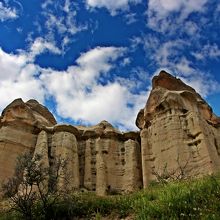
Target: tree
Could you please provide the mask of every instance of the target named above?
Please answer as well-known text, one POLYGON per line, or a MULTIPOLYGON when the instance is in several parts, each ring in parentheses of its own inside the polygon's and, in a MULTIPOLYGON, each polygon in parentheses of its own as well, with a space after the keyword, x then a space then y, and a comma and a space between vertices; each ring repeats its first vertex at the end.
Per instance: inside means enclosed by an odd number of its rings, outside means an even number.
MULTIPOLYGON (((53 160, 53 165, 49 167, 45 166, 44 162, 42 159, 42 155, 35 155, 32 158, 32 154, 28 153, 18 157, 15 170, 14 176, 8 179, 8 181, 4 183, 2 187, 4 196, 9 198, 10 205, 12 209, 17 211, 22 215, 24 219, 28 220, 39 219, 39 218, 46 219, 53 219, 52 208, 58 203, 60 198, 67 192, 59 187, 59 183, 64 176, 62 174, 64 169, 66 165, 66 161, 59 157, 53 160), (37 212, 37 207, 41 209, 40 213, 36 214, 37 212)), ((67 181, 66 177, 64 181, 67 181)))
POLYGON ((188 165, 190 160, 190 157, 186 160, 184 164, 181 164, 180 161, 179 154, 176 160, 177 163, 177 167, 176 168, 171 170, 167 168, 167 163, 165 164, 163 168, 160 172, 158 171, 153 170, 152 173, 156 178, 156 180, 160 183, 165 184, 170 181, 183 180, 191 178, 187 172, 188 165))

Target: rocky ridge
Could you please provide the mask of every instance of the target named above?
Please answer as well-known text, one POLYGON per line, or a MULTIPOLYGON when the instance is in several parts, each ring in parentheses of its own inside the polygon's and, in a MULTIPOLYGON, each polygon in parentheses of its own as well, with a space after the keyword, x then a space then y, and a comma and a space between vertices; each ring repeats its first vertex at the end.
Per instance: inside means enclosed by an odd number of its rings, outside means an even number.
POLYGON ((95 191, 100 195, 117 192, 122 193, 131 192, 143 187, 147 187, 150 182, 156 178, 155 174, 162 175, 165 169, 173 175, 188 177, 209 174, 220 170, 220 119, 213 112, 211 108, 199 94, 192 88, 163 70, 159 75, 154 77, 152 81, 152 90, 145 106, 138 114, 136 124, 141 132, 127 132, 123 133, 119 131, 106 121, 102 121, 98 125, 89 127, 58 124, 48 109, 40 104, 35 99, 24 102, 20 99, 16 99, 4 109, 0 118, 0 182, 13 175, 16 158, 19 154, 29 151, 33 152, 33 156, 41 153, 45 166, 52 166, 56 158, 60 157, 66 159, 67 163, 64 173, 68 173, 70 180, 69 188, 73 190, 84 190, 95 191), (180 172, 184 169, 184 174, 180 172))

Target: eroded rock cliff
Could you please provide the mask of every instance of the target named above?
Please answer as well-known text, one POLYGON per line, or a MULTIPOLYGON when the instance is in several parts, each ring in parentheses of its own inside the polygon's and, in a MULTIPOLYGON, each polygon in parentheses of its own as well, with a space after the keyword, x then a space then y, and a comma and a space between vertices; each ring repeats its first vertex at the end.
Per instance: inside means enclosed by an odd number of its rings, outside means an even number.
POLYGON ((152 81, 152 90, 148 100, 144 109, 140 110, 135 124, 140 128, 142 161, 143 184, 146 188, 150 181, 155 180, 155 174, 161 175, 164 171, 171 173, 176 171, 176 175, 181 175, 181 169, 184 169, 184 175, 188 177, 194 176, 198 176, 212 173, 220 169, 220 156, 219 152, 220 144, 220 119, 213 113, 211 108, 194 89, 190 87, 178 79, 162 70, 159 75, 154 77, 152 81))
MULTIPOLYGON (((67 165, 61 170, 62 174, 68 176, 69 181, 68 188, 72 190, 84 190, 95 191, 99 194, 131 192, 148 185, 158 175, 162 175, 165 171, 173 175, 188 177, 207 174, 220 170, 220 119, 213 113, 211 108, 194 89, 166 72, 162 71, 159 75, 154 77, 152 83, 152 90, 145 107, 138 114, 136 124, 141 132, 129 132, 123 133, 119 131, 106 121, 102 121, 98 125, 89 127, 58 124, 52 114, 35 100, 30 100, 25 103, 20 99, 13 101, 2 113, 0 120, 0 182, 13 175, 16 158, 19 154, 29 151, 33 152, 33 157, 37 154, 41 154, 45 167, 53 167, 57 158, 65 159, 67 165)), ((62 188, 65 184, 61 179, 59 184, 62 188)))
MULTIPOLYGON (((131 132, 123 133, 119 131, 106 121, 102 121, 98 125, 90 127, 76 126, 61 124, 57 124, 52 114, 35 100, 31 100, 25 103, 20 99, 13 101, 3 112, 1 120, 0 135, 0 181, 4 180, 13 175, 15 163, 17 156, 28 151, 33 152, 33 157, 37 154, 42 155, 42 159, 45 167, 54 166, 56 158, 61 158, 65 160, 67 164, 61 174, 68 178, 68 188, 71 190, 77 190, 81 189, 85 190, 96 191, 98 195, 103 195, 107 193, 113 193, 130 192, 138 189, 142 187, 142 182, 140 154, 140 143, 139 132, 131 132)), ((59 183, 60 187, 66 184, 61 180, 59 183)))
POLYGON ((48 110, 48 109, 41 105, 35 100, 31 100, 25 103, 20 99, 16 99, 3 110, 2 115, 0 121, 0 182, 1 182, 11 175, 13 175, 16 159, 18 155, 28 151, 34 150, 36 145, 39 128, 43 126, 52 126, 56 124, 56 121, 52 114, 48 110))

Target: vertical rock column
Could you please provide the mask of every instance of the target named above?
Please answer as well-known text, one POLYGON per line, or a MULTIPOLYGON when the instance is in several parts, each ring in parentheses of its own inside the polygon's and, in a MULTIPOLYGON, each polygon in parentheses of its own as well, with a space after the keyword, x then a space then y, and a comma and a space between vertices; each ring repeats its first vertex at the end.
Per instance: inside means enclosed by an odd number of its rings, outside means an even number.
POLYGON ((59 185, 59 187, 69 187, 67 188, 71 190, 74 189, 78 189, 80 184, 79 177, 79 162, 78 155, 77 142, 75 137, 72 133, 66 132, 56 132, 53 136, 53 144, 55 148, 55 158, 63 160, 66 165, 60 170, 60 174, 62 178, 60 178, 59 185))
POLYGON ((92 167, 91 163, 92 158, 90 157, 92 157, 91 152, 91 141, 93 140, 89 139, 87 141, 86 139, 85 155, 85 166, 84 181, 84 185, 86 189, 91 190, 92 188, 92 167))
POLYGON ((48 153, 48 148, 47 135, 46 131, 43 130, 38 134, 37 141, 34 152, 33 158, 37 157, 36 156, 36 155, 40 155, 42 157, 42 161, 46 168, 50 167, 49 166, 48 153))
POLYGON ((104 157, 103 149, 103 144, 101 139, 99 137, 96 141, 96 168, 97 172, 96 179, 96 193, 101 196, 106 194, 107 184, 107 179, 106 170, 107 172, 106 165, 106 161, 104 157))
POLYGON ((194 168, 192 175, 199 175, 210 174, 220 169, 220 162, 218 153, 217 148, 218 150, 217 139, 217 135, 214 134, 215 128, 210 125, 200 116, 196 114, 192 114, 192 116, 189 120, 188 127, 188 134, 189 136, 188 145, 192 152, 192 165, 194 168), (194 151, 191 150, 194 149, 194 151), (192 122, 193 119, 193 124, 192 122))
POLYGON ((124 143, 125 153, 125 172, 123 180, 123 187, 125 192, 131 192, 138 189, 142 184, 141 183, 141 176, 139 163, 140 161, 140 147, 137 141, 131 140, 132 139, 128 140, 124 143))
POLYGON ((150 146, 150 142, 148 132, 150 132, 146 128, 142 130, 140 134, 141 136, 141 153, 142 167, 143 183, 143 187, 146 188, 148 188, 147 187, 152 179, 153 179, 152 174, 152 168, 153 164, 152 159, 152 151, 150 146))
MULTIPOLYGON (((42 130, 38 135, 34 153, 33 155, 33 159, 37 158, 38 154, 39 155, 41 160, 38 162, 41 163, 43 165, 43 169, 44 167, 47 171, 49 168, 48 150, 47 134, 46 131, 42 130)), ((47 190, 49 177, 48 175, 44 183, 42 183, 43 185, 44 190, 47 190)))

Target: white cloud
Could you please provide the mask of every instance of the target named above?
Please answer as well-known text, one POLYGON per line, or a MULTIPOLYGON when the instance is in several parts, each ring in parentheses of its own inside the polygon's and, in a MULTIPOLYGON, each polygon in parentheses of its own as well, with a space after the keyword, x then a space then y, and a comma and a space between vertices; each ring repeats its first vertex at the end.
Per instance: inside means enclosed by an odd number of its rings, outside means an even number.
POLYGON ((59 16, 48 13, 49 14, 44 14, 47 16, 47 20, 46 25, 49 31, 54 32, 52 31, 57 30, 58 33, 61 34, 69 33, 73 35, 75 34, 82 29, 81 27, 77 27, 76 22, 74 18, 75 14, 75 11, 74 13, 70 14, 66 17, 63 16, 59 17, 59 16))
POLYGON ((219 92, 220 90, 220 85, 217 81, 212 78, 210 74, 201 72, 196 72, 200 70, 194 70, 193 74, 186 76, 179 74, 180 78, 187 84, 194 88, 198 93, 204 97, 206 97, 211 94, 215 92, 219 92))
POLYGON ((199 34, 200 30, 198 26, 195 22, 190 21, 186 21, 188 22, 185 22, 184 27, 185 32, 190 36, 194 36, 194 37, 199 34))
POLYGON ((12 53, 7 53, 0 48, 0 92, 1 96, 0 105, 0 110, 1 110, 12 101, 17 98, 21 98, 26 101, 33 98, 43 103, 45 99, 46 94, 43 83, 39 78, 40 72, 40 67, 34 63, 36 56, 46 51, 57 54, 60 54, 61 52, 53 43, 46 40, 42 38, 36 38, 29 47, 27 51, 22 50, 18 50, 16 54, 12 53))
POLYGON ((169 32, 184 21, 191 14, 195 12, 202 12, 205 10, 205 6, 208 1, 209 0, 199 0, 195 1, 189 0, 149 0, 148 5, 147 13, 148 19, 148 25, 153 29, 160 32, 164 32, 168 31, 169 32), (175 14, 179 14, 175 18, 173 17, 175 14))
MULTIPOLYGON (((58 34, 58 35, 62 40, 62 44, 61 48, 64 49, 68 44, 72 42, 73 36, 79 32, 83 31, 87 29, 87 24, 80 24, 77 20, 76 18, 77 14, 77 3, 72 1, 68 0, 63 1, 62 4, 57 4, 59 5, 54 4, 52 0, 48 0, 41 4, 43 11, 42 13, 46 20, 44 28, 46 28, 47 31, 46 38, 49 38, 51 40, 56 41, 56 39, 55 35, 58 34)), ((38 25, 41 29, 42 24, 38 24, 38 25)))
POLYGON ((129 9, 129 5, 132 4, 137 4, 141 2, 141 0, 116 0, 118 1, 112 0, 86 0, 87 6, 91 8, 101 8, 103 7, 107 9, 113 16, 117 14, 118 11, 122 11, 127 10, 129 9))
POLYGON ((67 13, 69 13, 71 9, 70 8, 71 4, 70 0, 66 0, 64 4, 63 10, 67 13))
POLYGON ((42 3, 41 7, 44 9, 46 9, 48 6, 53 4, 53 1, 51 0, 46 0, 42 3))
POLYGON ((192 55, 198 60, 204 60, 208 58, 211 59, 216 59, 220 57, 220 50, 217 44, 207 44, 203 46, 200 50, 201 51, 193 52, 192 51, 192 55))
POLYGON ((131 62, 131 58, 129 57, 125 57, 121 63, 121 66, 126 66, 130 64, 131 62))
POLYGON ((123 129, 135 129, 135 119, 138 111, 144 104, 146 100, 146 94, 132 94, 128 88, 120 83, 117 79, 109 81, 105 79, 105 85, 99 82, 103 77, 107 76, 108 72, 114 67, 114 63, 118 58, 123 56, 125 52, 125 48, 107 47, 97 47, 81 55, 76 61, 77 65, 71 66, 65 71, 60 72, 50 69, 44 69, 40 78, 44 83, 50 95, 54 96, 57 103, 57 110, 59 115, 65 118, 70 118, 77 121, 81 121, 88 123, 96 124, 102 120, 107 120, 114 124, 120 124, 123 129))
POLYGON ((180 52, 187 44, 188 43, 182 40, 169 40, 165 42, 160 42, 156 37, 150 36, 152 37, 146 37, 143 42, 145 51, 147 51, 152 56, 150 58, 153 60, 163 68, 168 68, 171 62, 176 62, 176 59, 178 59, 180 52))
POLYGON ((125 49, 123 48, 109 47, 97 47, 85 53, 81 54, 81 55, 76 61, 78 65, 78 67, 80 71, 80 80, 83 84, 85 83, 89 84, 93 82, 93 80, 97 80, 101 73, 107 73, 113 66, 113 61, 115 61, 118 57, 122 56, 125 51, 125 49))
POLYGON ((14 19, 18 17, 17 12, 14 8, 11 8, 7 6, 4 6, 2 2, 0 2, 0 21, 2 21, 2 22, 9 19, 14 19))
POLYGON ((158 16, 162 17, 168 13, 173 12, 177 12, 181 10, 183 11, 180 13, 185 15, 181 15, 185 18, 188 17, 189 14, 193 12, 201 11, 203 10, 203 6, 206 4, 207 0, 199 0, 195 1, 187 0, 150 0, 149 3, 150 10, 154 10, 157 14, 158 12, 158 16), (162 11, 159 10, 162 9, 162 11))
POLYGON ((0 75, 0 81, 7 79, 5 80, 7 80, 11 78, 16 78, 19 73, 20 69, 26 64, 27 58, 24 54, 22 55, 16 55, 5 53, 0 47, 0 70, 1 68, 0 75))
POLYGON ((177 62, 175 66, 176 66, 176 68, 177 72, 185 76, 189 76, 188 77, 192 75, 193 74, 195 70, 192 66, 192 65, 189 60, 188 61, 185 57, 181 57, 181 59, 177 62))
MULTIPOLYGON (((137 113, 145 105, 149 92, 149 88, 144 88, 140 82, 149 80, 150 75, 141 68, 135 73, 135 77, 131 78, 114 77, 110 76, 110 72, 122 60, 126 59, 126 49, 115 47, 97 47, 89 51, 82 53, 75 62, 76 64, 68 67, 65 71, 59 71, 49 68, 42 68, 34 63, 33 53, 37 54, 43 51, 40 46, 34 46, 34 42, 29 52, 19 51, 18 54, 9 54, 0 49, 0 92, 1 96, 0 105, 1 110, 8 104, 16 98, 20 97, 26 100, 34 98, 43 103, 46 97, 52 97, 56 102, 56 111, 60 117, 66 118, 70 118, 85 124, 95 124, 103 120, 108 120, 109 122, 119 126, 119 128, 125 130, 136 129, 135 124, 137 113), (142 88, 138 92, 133 88, 142 88)), ((193 68, 192 63, 183 56, 173 62, 169 60, 169 51, 165 54, 167 65, 167 69, 171 70, 171 73, 175 73, 185 81, 191 85, 204 96, 218 90, 219 84, 212 79, 208 73, 204 74, 193 68)))
POLYGON ((45 52, 46 51, 48 51, 55 54, 61 54, 61 50, 58 47, 57 48, 53 42, 50 42, 40 37, 38 38, 36 38, 32 44, 30 48, 30 52, 29 56, 33 58, 32 59, 36 57, 36 56, 45 52))
POLYGON ((34 98, 42 102, 44 101, 44 90, 41 82, 37 79, 38 69, 36 65, 29 63, 28 57, 22 53, 17 55, 13 54, 9 54, 5 52, 0 48, 0 92, 1 96, 0 103, 0 108, 1 110, 12 101, 17 98, 22 98, 26 100, 34 98))
MULTIPOLYGON (((150 36, 143 38, 142 41, 146 54, 151 60, 152 64, 157 67, 156 72, 152 75, 158 74, 159 71, 163 69, 170 73, 180 77, 186 82, 194 88, 204 97, 205 97, 220 90, 220 85, 209 73, 205 73, 199 69, 198 63, 193 63, 187 57, 187 53, 183 53, 187 48, 191 46, 190 43, 182 40, 169 40, 162 43, 157 38, 150 35, 150 36)), ((208 57, 214 59, 219 58, 220 54, 219 48, 215 44, 213 45, 207 44, 202 48, 200 52, 192 54, 198 58, 196 59, 204 59, 208 57)))

